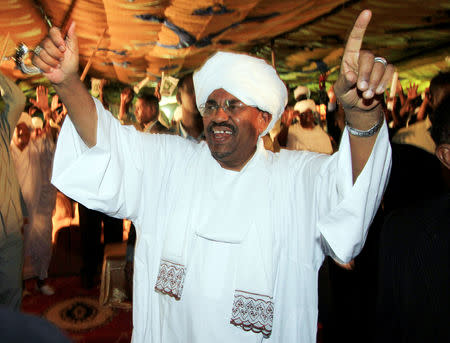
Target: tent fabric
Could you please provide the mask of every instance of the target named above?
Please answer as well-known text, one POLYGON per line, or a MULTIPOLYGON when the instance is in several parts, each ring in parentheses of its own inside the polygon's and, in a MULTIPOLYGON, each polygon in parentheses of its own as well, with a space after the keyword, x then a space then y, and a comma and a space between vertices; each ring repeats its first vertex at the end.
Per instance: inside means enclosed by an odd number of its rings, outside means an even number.
MULTIPOLYGON (((44 15, 56 26, 61 25, 68 14, 77 23, 80 51, 80 74, 88 61, 105 29, 106 33, 93 59, 88 75, 133 84, 147 77, 152 81, 158 81, 163 73, 178 76, 193 70, 202 64, 208 56, 219 50, 243 51, 266 59, 270 64, 274 50, 276 67, 283 80, 293 86, 300 84, 317 84, 320 73, 328 72, 330 81, 336 78, 345 39, 358 13, 365 8, 373 10, 373 18, 366 35, 365 46, 397 65, 401 80, 423 81, 428 80, 438 71, 449 67, 450 37, 448 11, 448 3, 438 0, 421 1, 399 0, 388 1, 378 0, 347 1, 341 0, 180 0, 165 1, 122 0, 3 0, 0 18, 0 48, 6 43, 6 58, 14 55, 15 48, 20 41, 33 49, 46 34, 48 29, 44 15)), ((1 70, 14 78, 27 78, 37 83, 41 77, 24 75, 14 67, 14 60, 2 60, 1 70)))

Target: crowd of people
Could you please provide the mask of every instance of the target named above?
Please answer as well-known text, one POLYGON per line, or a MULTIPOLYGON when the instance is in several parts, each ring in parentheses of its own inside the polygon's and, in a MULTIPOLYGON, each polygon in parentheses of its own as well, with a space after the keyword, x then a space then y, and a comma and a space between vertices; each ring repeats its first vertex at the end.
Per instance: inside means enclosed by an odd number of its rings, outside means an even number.
POLYGON ((20 311, 23 279, 36 278, 36 289, 49 296, 56 291, 46 282, 52 251, 52 224, 57 196, 78 204, 82 249, 81 282, 86 289, 95 286, 102 257, 101 231, 105 244, 123 241, 123 218, 133 222, 128 234, 125 273, 133 299, 133 342, 259 342, 265 339, 275 342, 315 342, 318 320, 323 326, 323 341, 446 342, 450 337, 447 320, 450 316, 449 280, 450 90, 450 72, 440 72, 421 95, 413 82, 405 91, 397 81, 394 98, 389 87, 395 68, 385 60, 359 48, 372 13, 362 11, 346 44, 338 80, 324 96, 301 86, 288 90, 273 68, 261 59, 229 52, 216 52, 200 69, 179 78, 177 94, 177 122, 160 111, 158 89, 143 89, 136 95, 130 86, 122 87, 119 104, 106 103, 104 79, 97 100, 79 79, 77 38, 72 24, 65 39, 55 27, 41 44, 42 52, 32 60, 50 81, 56 93, 49 99, 48 89, 38 85, 35 98, 28 101, 12 81, 0 74, 1 94, 6 105, 1 117, 2 155, 1 181, 2 189, 0 252, 0 304, 20 311))

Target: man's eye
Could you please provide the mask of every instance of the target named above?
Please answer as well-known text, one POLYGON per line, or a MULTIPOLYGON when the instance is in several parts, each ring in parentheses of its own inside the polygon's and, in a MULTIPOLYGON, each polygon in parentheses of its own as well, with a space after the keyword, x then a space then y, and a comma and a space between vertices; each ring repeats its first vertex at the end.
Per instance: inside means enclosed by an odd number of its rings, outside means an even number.
POLYGON ((242 108, 242 103, 236 102, 234 103, 230 103, 228 106, 228 110, 233 113, 237 112, 238 111, 242 108))
POLYGON ((209 111, 214 110, 217 108, 217 105, 213 104, 206 104, 205 106, 205 110, 209 111))

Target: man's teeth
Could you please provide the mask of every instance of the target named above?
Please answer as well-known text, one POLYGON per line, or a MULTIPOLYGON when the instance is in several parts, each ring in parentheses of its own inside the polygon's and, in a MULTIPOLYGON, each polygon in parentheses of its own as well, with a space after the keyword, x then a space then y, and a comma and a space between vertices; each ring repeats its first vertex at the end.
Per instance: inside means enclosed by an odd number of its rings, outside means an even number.
POLYGON ((227 130, 214 130, 214 134, 227 134, 231 135, 232 133, 231 131, 227 130))

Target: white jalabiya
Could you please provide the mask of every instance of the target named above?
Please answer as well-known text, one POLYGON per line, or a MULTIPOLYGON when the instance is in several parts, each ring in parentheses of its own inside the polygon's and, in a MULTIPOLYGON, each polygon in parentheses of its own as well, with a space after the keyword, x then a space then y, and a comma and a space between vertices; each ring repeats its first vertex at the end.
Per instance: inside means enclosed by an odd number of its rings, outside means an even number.
POLYGON ((244 168, 241 173, 232 173, 228 176, 221 177, 223 182, 211 187, 210 191, 202 195, 202 200, 208 204, 208 212, 200 215, 204 222, 197 222, 193 225, 179 225, 180 218, 188 218, 187 223, 191 222, 192 209, 187 205, 180 209, 177 216, 172 217, 173 223, 168 222, 162 253, 160 267, 155 289, 160 292, 178 299, 182 299, 182 294, 186 272, 191 268, 189 261, 191 254, 189 247, 190 238, 195 235, 211 241, 238 245, 239 262, 234 273, 235 292, 233 305, 230 309, 230 323, 246 330, 261 333, 267 338, 271 335, 273 319, 273 290, 274 286, 273 267, 273 232, 267 223, 271 221, 271 214, 272 202, 269 169, 264 167, 265 157, 263 142, 259 140, 258 153, 244 168), (218 221, 211 217, 218 213, 227 213, 227 219, 218 221), (257 215, 243 204, 250 204, 259 210, 257 215))
POLYGON ((47 273, 51 258, 52 248, 52 214, 56 200, 56 189, 50 182, 51 170, 55 148, 55 145, 50 136, 45 136, 34 139, 31 139, 22 152, 15 144, 11 144, 11 154, 14 161, 19 182, 28 213, 28 223, 25 227, 24 232, 24 252, 25 256, 24 273, 24 279, 38 276, 41 280, 47 278, 47 273))
POLYGON ((274 310, 272 331, 268 342, 315 342, 317 319, 317 273, 326 254, 346 263, 362 249, 368 227, 380 202, 390 169, 390 147, 385 124, 381 129, 371 156, 356 183, 352 185, 352 173, 348 133, 344 132, 340 151, 332 156, 285 150, 277 155, 259 148, 242 172, 235 172, 224 169, 213 159, 206 143, 195 144, 176 136, 143 134, 130 127, 122 126, 96 101, 98 116, 97 145, 89 149, 79 137, 69 118, 65 122, 58 140, 52 182, 70 197, 92 208, 120 218, 129 217, 136 225, 137 237, 135 261, 133 318, 134 322, 133 342, 262 342, 263 335, 245 331, 230 324, 230 310, 233 305, 237 271, 241 262, 242 244, 213 240, 203 236, 201 228, 227 228, 227 223, 240 226, 244 230, 253 223, 234 221, 234 213, 228 212, 230 201, 238 202, 253 218, 268 217, 264 230, 271 231, 274 310), (183 293, 179 301, 154 291, 166 235, 172 225, 190 227, 195 234, 188 237, 188 258, 183 293), (251 203, 246 202, 248 187, 238 188, 237 184, 252 184, 252 174, 248 171, 260 169, 266 180, 269 207, 258 208, 251 203))

